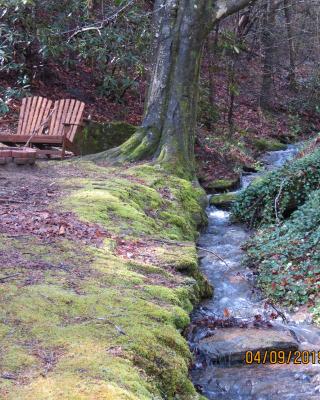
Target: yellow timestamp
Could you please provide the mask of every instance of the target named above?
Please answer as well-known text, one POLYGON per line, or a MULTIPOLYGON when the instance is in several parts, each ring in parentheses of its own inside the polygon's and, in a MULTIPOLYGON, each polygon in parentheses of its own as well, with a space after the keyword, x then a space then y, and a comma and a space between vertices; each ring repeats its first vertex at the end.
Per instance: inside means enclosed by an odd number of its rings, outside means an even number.
POLYGON ((245 355, 245 364, 249 365, 256 364, 288 364, 292 363, 298 365, 316 364, 320 364, 320 351, 282 351, 270 350, 268 351, 247 351, 245 355))

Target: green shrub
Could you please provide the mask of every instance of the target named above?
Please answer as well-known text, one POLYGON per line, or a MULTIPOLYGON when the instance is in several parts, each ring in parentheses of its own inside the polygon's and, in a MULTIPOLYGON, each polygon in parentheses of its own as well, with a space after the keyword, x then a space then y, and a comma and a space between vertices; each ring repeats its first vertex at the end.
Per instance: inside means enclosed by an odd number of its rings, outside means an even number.
MULTIPOLYGON (((123 2, 107 0, 98 6, 91 1, 85 0, 74 0, 58 2, 51 0, 0 0, 0 33, 1 37, 0 50, 0 75, 7 80, 9 75, 12 88, 24 88, 20 81, 31 80, 43 80, 48 76, 54 75, 53 65, 60 66, 67 70, 85 71, 91 75, 92 81, 101 95, 109 97, 116 101, 120 102, 127 90, 135 87, 137 82, 144 72, 144 65, 148 53, 151 33, 149 14, 144 12, 147 6, 144 1, 135 2, 122 13, 117 14, 123 5, 123 2), (117 18, 111 17, 116 14, 117 18)), ((5 95, 6 88, 0 88, 0 112, 4 113, 8 111, 5 95)))
POLYGON ((310 193, 314 190, 320 188, 320 148, 312 153, 302 158, 297 159, 285 165, 277 171, 269 173, 264 177, 250 185, 247 189, 240 193, 232 211, 234 219, 240 221, 244 222, 252 227, 257 227, 261 225, 277 222, 281 222, 306 201, 310 193))
POLYGON ((257 268, 258 272, 258 279, 259 283, 269 297, 283 301, 288 304, 303 304, 314 299, 319 291, 320 269, 320 190, 315 190, 309 195, 307 201, 292 214, 291 217, 280 226, 272 226, 262 230, 247 243, 247 252, 249 261, 253 267, 257 268))

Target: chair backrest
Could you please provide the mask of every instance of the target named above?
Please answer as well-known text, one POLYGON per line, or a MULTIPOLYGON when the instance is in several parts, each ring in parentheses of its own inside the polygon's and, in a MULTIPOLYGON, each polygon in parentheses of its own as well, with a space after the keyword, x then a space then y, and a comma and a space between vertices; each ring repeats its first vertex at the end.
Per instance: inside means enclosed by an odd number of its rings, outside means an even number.
POLYGON ((63 136, 65 131, 67 133, 67 137, 72 143, 75 136, 77 130, 82 121, 85 103, 77 100, 71 99, 65 99, 59 100, 54 102, 54 111, 52 115, 49 127, 49 135, 63 136), (70 124, 69 127, 65 125, 66 124, 70 124))
POLYGON ((48 117, 52 106, 52 101, 42 97, 37 96, 35 97, 28 97, 23 99, 18 123, 17 135, 29 135, 35 132, 40 135, 43 131, 45 127, 44 123, 48 117), (39 132, 35 131, 39 130, 39 132))

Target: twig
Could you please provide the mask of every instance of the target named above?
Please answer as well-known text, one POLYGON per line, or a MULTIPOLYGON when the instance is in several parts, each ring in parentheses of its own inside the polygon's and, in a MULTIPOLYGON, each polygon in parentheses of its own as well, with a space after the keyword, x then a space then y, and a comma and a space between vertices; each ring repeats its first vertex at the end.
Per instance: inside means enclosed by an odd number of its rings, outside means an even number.
POLYGON ((283 321, 283 322, 288 323, 288 321, 284 313, 276 308, 271 302, 267 302, 267 304, 271 306, 277 313, 279 315, 280 315, 283 321))
POLYGON ((158 239, 152 238, 151 241, 162 243, 170 245, 174 245, 182 247, 188 247, 189 245, 190 244, 182 243, 177 241, 173 241, 172 239, 172 241, 163 239, 158 239))
POLYGON ((123 329, 112 322, 106 319, 107 318, 99 317, 101 318, 97 318, 97 320, 103 321, 109 324, 110 325, 111 325, 122 335, 126 335, 126 333, 122 330, 123 329))
POLYGON ((230 266, 227 263, 222 257, 211 250, 210 250, 200 247, 197 246, 197 249, 200 250, 207 252, 214 255, 215 256, 221 261, 228 267, 230 266))
POLYGON ((0 378, 5 379, 11 380, 15 380, 17 379, 16 375, 15 375, 11 373, 4 373, 0 375, 0 378))
POLYGON ((31 205, 33 203, 28 202, 28 203, 24 201, 11 199, 1 199, 0 197, 0 203, 14 203, 23 204, 27 204, 31 205))
POLYGON ((286 179, 285 179, 281 182, 280 186, 279 191, 275 199, 274 206, 276 219, 276 223, 279 224, 280 222, 279 216, 278 213, 278 209, 280 197, 282 193, 283 188, 286 181, 286 179))
POLYGON ((20 275, 20 273, 16 273, 16 274, 9 275, 5 277, 0 278, 0 283, 6 282, 5 281, 5 280, 13 278, 19 275, 20 275))
MULTIPOLYGON (((128 8, 136 1, 134 0, 130 0, 128 3, 120 7, 112 14, 108 16, 102 20, 97 22, 90 26, 87 26, 73 30, 66 31, 62 33, 63 34, 73 33, 72 34, 68 39, 67 42, 69 43, 71 39, 80 33, 91 30, 97 30, 100 36, 101 36, 101 32, 100 31, 104 26, 106 24, 111 21, 115 19, 128 8)), ((61 35, 62 34, 60 32, 59 35, 61 35)))

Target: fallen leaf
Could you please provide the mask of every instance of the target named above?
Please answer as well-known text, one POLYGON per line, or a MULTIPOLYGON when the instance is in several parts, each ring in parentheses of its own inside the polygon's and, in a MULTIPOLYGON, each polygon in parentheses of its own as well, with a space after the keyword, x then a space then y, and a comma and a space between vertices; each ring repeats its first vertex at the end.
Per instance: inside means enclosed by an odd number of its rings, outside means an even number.
POLYGON ((230 318, 231 313, 230 312, 226 307, 224 310, 224 317, 226 318, 230 318))
POLYGON ((64 226, 62 224, 59 229, 59 235, 65 235, 66 230, 64 226))

